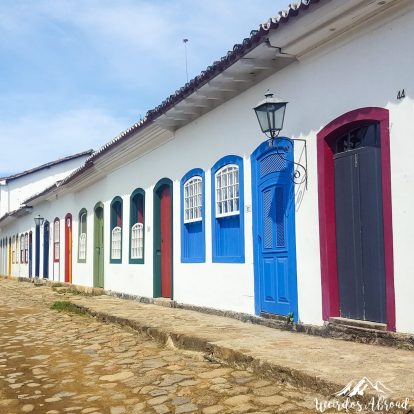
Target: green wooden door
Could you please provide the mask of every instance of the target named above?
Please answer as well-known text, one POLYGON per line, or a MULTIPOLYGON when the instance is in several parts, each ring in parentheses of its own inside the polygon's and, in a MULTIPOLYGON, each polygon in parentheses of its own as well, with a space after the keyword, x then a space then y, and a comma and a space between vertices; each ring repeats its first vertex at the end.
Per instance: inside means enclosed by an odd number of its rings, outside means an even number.
POLYGON ((104 287, 104 229, 103 204, 99 203, 95 206, 94 213, 94 287, 104 287))

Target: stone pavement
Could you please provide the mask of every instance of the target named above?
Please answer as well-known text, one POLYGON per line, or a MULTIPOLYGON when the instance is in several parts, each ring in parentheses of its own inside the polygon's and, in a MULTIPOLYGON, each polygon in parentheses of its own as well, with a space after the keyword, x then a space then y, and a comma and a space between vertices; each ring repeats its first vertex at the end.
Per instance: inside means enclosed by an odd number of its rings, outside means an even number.
POLYGON ((99 318, 128 325, 139 331, 144 332, 160 340, 171 341, 178 347, 197 350, 209 353, 213 358, 248 369, 261 375, 286 380, 295 385, 304 386, 325 394, 332 394, 340 390, 351 381, 358 381, 363 377, 382 382, 391 390, 389 397, 399 401, 409 397, 414 405, 414 352, 387 347, 363 344, 284 331, 246 323, 228 318, 175 308, 170 308, 102 295, 94 297, 77 296, 71 300, 99 318))
MULTIPOLYGON (((112 364, 102 361, 96 367, 88 365, 83 370, 86 385, 95 382, 105 390, 105 375, 125 375, 125 378, 109 379, 110 384, 127 386, 128 382, 135 383, 135 389, 143 385, 142 381, 149 381, 147 375, 155 375, 157 381, 144 384, 156 393, 150 396, 155 398, 167 396, 162 403, 167 411, 153 411, 145 398, 145 406, 138 406, 139 412, 186 412, 173 407, 173 399, 186 396, 187 409, 193 408, 195 412, 284 412, 304 413, 315 412, 313 398, 322 399, 340 390, 351 381, 358 381, 366 376, 374 382, 379 381, 388 388, 387 396, 395 400, 411 399, 414 404, 414 352, 372 345, 360 344, 281 331, 218 316, 209 315, 187 310, 145 304, 107 296, 89 296, 58 294, 48 287, 35 287, 31 284, 0 279, 0 300, 10 306, 16 301, 31 298, 23 306, 31 324, 36 324, 45 314, 49 320, 42 322, 43 342, 45 325, 50 325, 50 310, 30 312, 30 307, 42 306, 55 300, 68 299, 99 319, 126 325, 167 345, 167 349, 160 348, 160 354, 150 360, 167 357, 160 367, 149 366, 147 374, 145 362, 134 360, 145 357, 142 350, 155 343, 136 338, 131 330, 125 331, 113 325, 100 324, 94 319, 77 317, 75 330, 73 316, 62 315, 50 329, 49 345, 54 343, 57 332, 62 335, 54 356, 70 362, 72 357, 59 355, 63 347, 83 357, 97 354, 101 357, 107 352, 116 352, 115 347, 121 347, 127 356, 121 354, 114 358, 112 364), (181 382, 166 386, 175 386, 174 390, 167 389, 167 394, 156 394, 162 391, 162 383, 169 379, 167 369, 174 374, 191 377, 183 380, 185 393, 178 396, 177 389, 182 390, 181 382), (211 362, 204 362, 197 353, 191 353, 191 363, 182 362, 188 355, 175 348, 203 351, 211 362), (111 340, 112 351, 107 351, 101 329, 115 336, 111 340), (221 361, 231 366, 223 369, 216 363, 221 361), (128 340, 132 341, 133 352, 129 350, 128 340), (127 335, 126 344, 119 340, 127 335), (125 367, 125 371, 118 371, 120 365, 125 367), (256 375, 266 378, 260 380, 256 375), (11 298, 9 303, 4 297, 11 298)), ((13 350, 13 341, 19 340, 26 328, 22 327, 17 330, 18 336, 8 335, 8 345, 13 350)), ((125 394, 121 401, 128 401, 133 398, 117 389, 110 394, 125 394)), ((1 357, 4 347, 0 342, 0 376, 5 357, 1 357)), ((7 317, 2 315, 3 324, 15 313, 10 309, 7 317)), ((142 396, 139 391, 136 397, 142 405, 142 396)), ((35 341, 38 347, 43 343, 40 337, 35 341)), ((38 361, 44 368, 49 362, 38 361)), ((60 384, 63 391, 68 387, 60 384)))
POLYGON ((67 413, 100 414, 173 413, 177 414, 192 413, 214 414, 219 413, 314 413, 314 398, 323 396, 281 382, 265 380, 249 372, 206 360, 201 353, 180 350, 173 347, 164 347, 147 336, 113 324, 105 324, 91 317, 59 312, 50 309, 50 304, 58 300, 62 300, 62 296, 46 287, 37 288, 30 284, 0 279, 0 414, 63 414, 67 413))

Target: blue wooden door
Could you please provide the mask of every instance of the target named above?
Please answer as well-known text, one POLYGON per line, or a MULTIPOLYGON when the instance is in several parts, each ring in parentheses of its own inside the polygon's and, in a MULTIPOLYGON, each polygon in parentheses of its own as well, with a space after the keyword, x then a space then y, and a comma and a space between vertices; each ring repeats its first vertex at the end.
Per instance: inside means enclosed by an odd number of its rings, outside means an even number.
POLYGON ((29 276, 31 279, 32 275, 32 245, 33 247, 32 238, 32 232, 29 232, 29 246, 28 251, 29 259, 28 257, 29 267, 29 276))
POLYGON ((49 222, 45 220, 44 225, 44 230, 43 237, 44 235, 43 248, 43 277, 48 280, 49 274, 49 222))
POLYGON ((292 180, 293 168, 293 143, 289 140, 284 140, 270 148, 267 142, 261 145, 252 155, 252 168, 253 210, 255 267, 255 305, 257 314, 266 313, 285 316, 292 314, 296 322, 298 318, 295 232, 295 218, 294 185, 292 180))

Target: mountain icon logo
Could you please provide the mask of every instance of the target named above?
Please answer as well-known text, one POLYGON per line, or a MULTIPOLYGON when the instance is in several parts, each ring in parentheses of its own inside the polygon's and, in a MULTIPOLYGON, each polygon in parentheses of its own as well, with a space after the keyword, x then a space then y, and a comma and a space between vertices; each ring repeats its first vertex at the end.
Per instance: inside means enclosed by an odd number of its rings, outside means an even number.
POLYGON ((379 396, 383 396, 392 391, 379 381, 375 382, 375 383, 370 380, 366 377, 363 377, 361 380, 356 382, 354 381, 349 382, 342 390, 335 394, 338 397, 345 397, 364 396, 366 392, 372 391, 376 392, 379 396))

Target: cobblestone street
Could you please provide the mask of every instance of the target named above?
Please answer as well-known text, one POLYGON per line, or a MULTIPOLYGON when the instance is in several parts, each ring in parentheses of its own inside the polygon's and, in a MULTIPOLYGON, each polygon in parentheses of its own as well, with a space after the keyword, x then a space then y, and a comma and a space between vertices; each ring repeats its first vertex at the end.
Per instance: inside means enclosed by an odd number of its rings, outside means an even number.
POLYGON ((269 412, 314 413, 313 404, 316 394, 259 378, 246 371, 238 370, 207 361, 202 354, 162 347, 154 341, 128 329, 100 322, 91 317, 50 310, 50 304, 65 298, 49 288, 36 288, 26 283, 2 281, 0 288, 0 414, 32 413, 52 414, 65 413, 106 413, 111 414, 134 413, 180 413, 201 412, 206 414, 221 413, 269 412))

